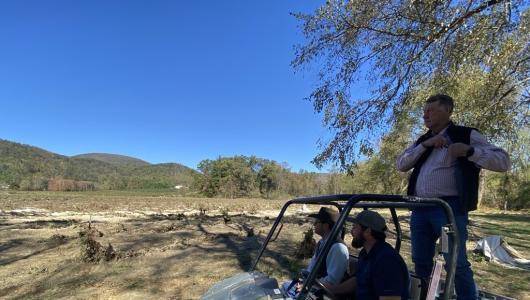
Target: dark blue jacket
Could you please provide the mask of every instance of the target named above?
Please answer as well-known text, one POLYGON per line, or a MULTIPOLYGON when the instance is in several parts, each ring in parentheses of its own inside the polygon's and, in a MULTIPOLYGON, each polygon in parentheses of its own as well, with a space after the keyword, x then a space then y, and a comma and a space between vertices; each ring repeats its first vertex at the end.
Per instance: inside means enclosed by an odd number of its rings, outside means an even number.
POLYGON ((363 248, 359 255, 357 270, 356 275, 357 280, 356 295, 356 300, 375 300, 382 296, 396 296, 401 295, 401 299, 409 299, 410 278, 407 267, 403 259, 395 249, 389 243, 382 241, 377 241, 368 254, 363 248))

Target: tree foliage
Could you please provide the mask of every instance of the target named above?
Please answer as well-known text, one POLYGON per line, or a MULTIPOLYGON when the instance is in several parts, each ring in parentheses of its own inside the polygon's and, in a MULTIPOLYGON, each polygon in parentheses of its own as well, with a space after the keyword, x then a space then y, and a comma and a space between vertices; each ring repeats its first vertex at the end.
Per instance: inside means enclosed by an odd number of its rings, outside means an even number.
POLYGON ((506 141, 503 146, 512 153, 511 157, 512 165, 512 172, 506 173, 500 173, 488 172, 485 174, 483 198, 483 204, 490 207, 494 207, 504 209, 521 209, 530 207, 530 128, 524 127, 519 130, 518 139, 506 141))
POLYGON ((349 1, 329 0, 313 14, 295 14, 303 23, 306 43, 298 46, 293 66, 298 69, 313 64, 320 66, 318 87, 308 96, 315 110, 323 115, 323 122, 334 135, 329 141, 320 141, 322 151, 313 161, 318 167, 331 160, 344 169, 350 169, 360 155, 371 155, 378 144, 378 138, 385 134, 391 125, 414 117, 427 95, 442 92, 453 95, 457 103, 456 120, 477 127, 493 138, 500 140, 513 137, 520 126, 529 124, 530 84, 530 10, 523 0, 492 0, 488 1, 470 0, 449 1, 431 0, 420 1, 414 0, 353 0, 349 1), (360 82, 370 87, 363 92, 355 89, 360 82))
POLYGON ((244 197, 261 197, 266 198, 293 197, 323 194, 326 192, 329 176, 328 174, 320 174, 306 171, 292 172, 286 167, 274 161, 255 157, 236 156, 234 157, 220 157, 215 160, 204 160, 199 163, 198 170, 201 172, 195 178, 194 188, 202 194, 208 197, 225 197, 229 198, 244 197))
POLYGON ((199 163, 198 168, 201 173, 196 180, 196 187, 205 195, 209 197, 219 196, 218 195, 229 198, 233 198, 251 195, 253 191, 255 182, 253 171, 253 159, 242 156, 236 156, 228 158, 219 158, 216 160, 204 160, 199 163))
POLYGON ((278 164, 272 161, 262 161, 257 175, 258 179, 258 183, 259 189, 261 195, 267 198, 272 198, 277 194, 280 189, 282 178, 285 173, 285 169, 278 164))

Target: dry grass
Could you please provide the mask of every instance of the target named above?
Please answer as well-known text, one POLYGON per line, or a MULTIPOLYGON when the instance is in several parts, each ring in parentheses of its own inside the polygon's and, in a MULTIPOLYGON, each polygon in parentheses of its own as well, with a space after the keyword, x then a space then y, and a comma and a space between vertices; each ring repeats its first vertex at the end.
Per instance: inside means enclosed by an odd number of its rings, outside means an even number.
MULTIPOLYGON (((284 201, 256 199, 216 199, 186 198, 168 193, 95 192, 90 193, 0 192, 0 277, 0 298, 13 299, 196 299, 214 283, 221 279, 248 269, 284 201), (97 262, 83 262, 84 248, 79 233, 86 229, 89 221, 102 234, 95 234, 93 239, 106 248, 110 243, 117 255, 108 261, 102 259, 97 262), (23 208, 31 208, 40 210, 18 210, 23 208)), ((288 217, 278 240, 271 244, 258 267, 283 281, 290 277, 294 271, 308 262, 295 259, 297 247, 310 227, 304 216, 297 213, 288 217)), ((473 247, 474 240, 487 234, 501 234, 507 237, 508 242, 525 256, 530 257, 529 215, 489 212, 473 214, 469 249, 473 247)), ((471 258, 479 286, 498 293, 514 296, 519 299, 529 299, 530 272, 510 269, 488 263, 477 256, 471 258)), ((400 215, 403 230, 407 231, 408 215, 404 210, 400 215)), ((401 251, 405 257, 411 256, 406 237, 401 251)))
POLYGON ((175 193, 133 192, 111 191, 107 193, 102 192, 5 192, 0 192, 0 208, 4 210, 10 210, 28 207, 48 210, 54 212, 67 212, 98 213, 122 211, 127 212, 149 213, 178 211, 180 212, 204 210, 208 212, 217 212, 222 209, 232 212, 245 212, 254 213, 258 211, 280 209, 285 201, 281 200, 247 199, 201 198, 184 197, 175 193))

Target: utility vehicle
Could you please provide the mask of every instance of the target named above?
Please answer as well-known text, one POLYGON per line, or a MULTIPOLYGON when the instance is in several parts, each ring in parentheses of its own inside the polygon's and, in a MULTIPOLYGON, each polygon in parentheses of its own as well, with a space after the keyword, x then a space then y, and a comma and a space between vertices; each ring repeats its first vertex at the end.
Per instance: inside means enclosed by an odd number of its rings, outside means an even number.
MULTIPOLYGON (((402 237, 402 232, 395 209, 406 209, 437 206, 442 207, 447 216, 448 224, 443 228, 440 241, 439 254, 429 283, 411 273, 411 289, 410 294, 412 300, 452 299, 454 297, 453 290, 454 276, 457 256, 456 255, 459 245, 458 232, 454 216, 450 207, 445 201, 435 198, 427 198, 391 195, 365 194, 341 194, 334 195, 299 198, 287 201, 282 208, 258 253, 254 262, 248 271, 223 280, 215 284, 202 296, 201 300, 238 300, 293 299, 279 288, 277 280, 256 269, 259 262, 268 244, 274 241, 278 236, 283 226, 282 220, 290 205, 315 205, 336 206, 340 212, 339 218, 317 259, 314 267, 310 273, 306 274, 301 292, 297 296, 296 300, 311 299, 328 299, 335 300, 344 299, 343 295, 335 295, 322 284, 315 276, 318 269, 338 235, 342 234, 345 223, 356 213, 351 210, 357 208, 369 209, 374 208, 388 208, 392 217, 392 226, 396 234, 394 247, 399 251, 401 247, 402 237), (449 249, 448 238, 452 238, 454 242, 449 249), (442 253, 447 253, 448 261, 443 260, 442 253), (442 272, 444 263, 446 272, 442 272)), ((480 297, 484 299, 508 300, 512 298, 481 292, 480 297)), ((357 258, 350 255, 350 265, 353 270, 357 258)))

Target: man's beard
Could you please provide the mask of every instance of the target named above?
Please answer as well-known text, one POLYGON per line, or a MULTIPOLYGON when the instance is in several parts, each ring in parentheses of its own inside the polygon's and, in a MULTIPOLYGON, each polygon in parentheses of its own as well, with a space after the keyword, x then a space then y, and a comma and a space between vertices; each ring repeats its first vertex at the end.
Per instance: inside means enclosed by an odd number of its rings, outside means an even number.
POLYGON ((364 242, 366 241, 364 237, 361 235, 358 237, 354 237, 352 240, 351 244, 353 247, 358 249, 359 248, 363 247, 364 242))

